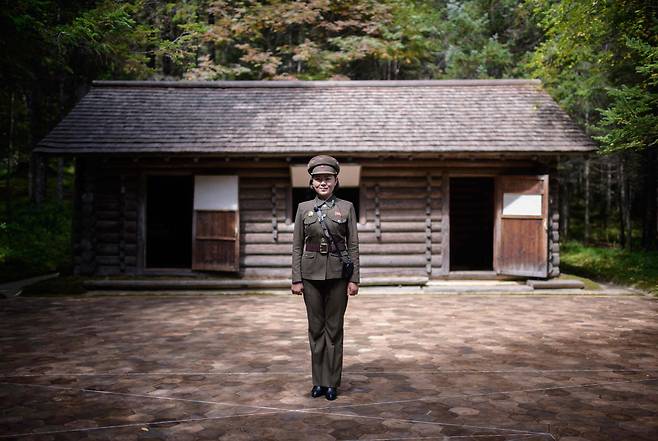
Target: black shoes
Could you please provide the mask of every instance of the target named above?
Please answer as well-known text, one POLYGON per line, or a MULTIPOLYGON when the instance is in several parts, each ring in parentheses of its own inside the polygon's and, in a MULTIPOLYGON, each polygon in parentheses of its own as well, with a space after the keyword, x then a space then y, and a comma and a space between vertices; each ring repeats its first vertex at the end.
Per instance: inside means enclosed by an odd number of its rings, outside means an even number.
POLYGON ((337 388, 320 386, 314 385, 311 391, 311 397, 316 398, 325 395, 326 399, 332 401, 336 399, 338 394, 337 392, 337 388))
POLYGON ((334 400, 337 398, 337 389, 333 387, 328 387, 325 395, 327 400, 333 401, 334 400))
POLYGON ((322 386, 316 386, 318 385, 314 386, 313 387, 311 391, 311 395, 314 399, 315 398, 319 397, 326 394, 327 388, 322 386))

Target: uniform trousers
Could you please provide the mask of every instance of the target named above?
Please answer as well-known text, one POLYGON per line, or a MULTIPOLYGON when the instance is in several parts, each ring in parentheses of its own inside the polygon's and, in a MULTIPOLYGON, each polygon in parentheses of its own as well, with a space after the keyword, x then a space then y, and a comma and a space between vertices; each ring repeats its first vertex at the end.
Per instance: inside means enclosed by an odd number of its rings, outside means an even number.
POLYGON ((339 387, 341 382, 343 355, 343 333, 344 315, 347 307, 348 297, 346 292, 348 279, 309 280, 303 279, 304 291, 304 300, 307 310, 309 339, 312 361, 312 379, 314 385, 329 387, 339 387))

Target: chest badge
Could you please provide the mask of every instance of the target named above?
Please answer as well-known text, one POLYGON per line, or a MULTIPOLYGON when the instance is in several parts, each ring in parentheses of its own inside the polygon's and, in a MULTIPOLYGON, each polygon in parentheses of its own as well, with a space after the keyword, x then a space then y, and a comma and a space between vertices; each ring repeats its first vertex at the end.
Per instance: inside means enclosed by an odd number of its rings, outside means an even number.
POLYGON ((312 211, 308 211, 306 215, 308 217, 312 217, 314 214, 314 212, 312 211))
POLYGON ((342 216, 340 211, 336 210, 335 212, 335 216, 338 218, 342 218, 340 217, 342 216))

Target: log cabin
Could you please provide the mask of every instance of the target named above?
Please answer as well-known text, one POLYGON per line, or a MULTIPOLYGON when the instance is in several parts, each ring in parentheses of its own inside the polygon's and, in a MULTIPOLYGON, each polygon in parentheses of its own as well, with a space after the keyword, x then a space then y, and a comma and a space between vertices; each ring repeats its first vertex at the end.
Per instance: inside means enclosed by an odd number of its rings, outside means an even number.
POLYGON ((34 153, 36 193, 44 191, 43 163, 53 157, 69 156, 75 160, 73 243, 76 273, 83 275, 161 275, 216 276, 246 279, 290 279, 292 225, 298 202, 312 198, 305 163, 316 154, 331 154, 341 162, 339 197, 353 202, 358 214, 362 278, 401 281, 477 276, 482 277, 552 278, 559 275, 559 233, 557 163, 595 150, 596 146, 552 100, 538 80, 425 80, 421 81, 231 81, 200 82, 138 81, 96 81, 72 111, 39 143, 34 153))

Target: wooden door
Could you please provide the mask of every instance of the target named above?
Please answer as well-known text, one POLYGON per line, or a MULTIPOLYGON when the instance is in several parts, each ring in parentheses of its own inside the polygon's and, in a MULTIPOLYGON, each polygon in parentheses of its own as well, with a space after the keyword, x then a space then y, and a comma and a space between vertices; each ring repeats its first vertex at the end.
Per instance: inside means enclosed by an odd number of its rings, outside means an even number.
POLYGON ((497 273, 507 275, 537 277, 546 278, 548 269, 548 240, 547 227, 548 205, 548 175, 524 176, 513 176, 498 176, 496 182, 496 213, 494 255, 494 267, 497 273))
POLYGON ((239 234, 238 185, 236 176, 195 176, 195 185, 193 228, 192 269, 210 271, 228 271, 235 272, 239 271, 239 234))

